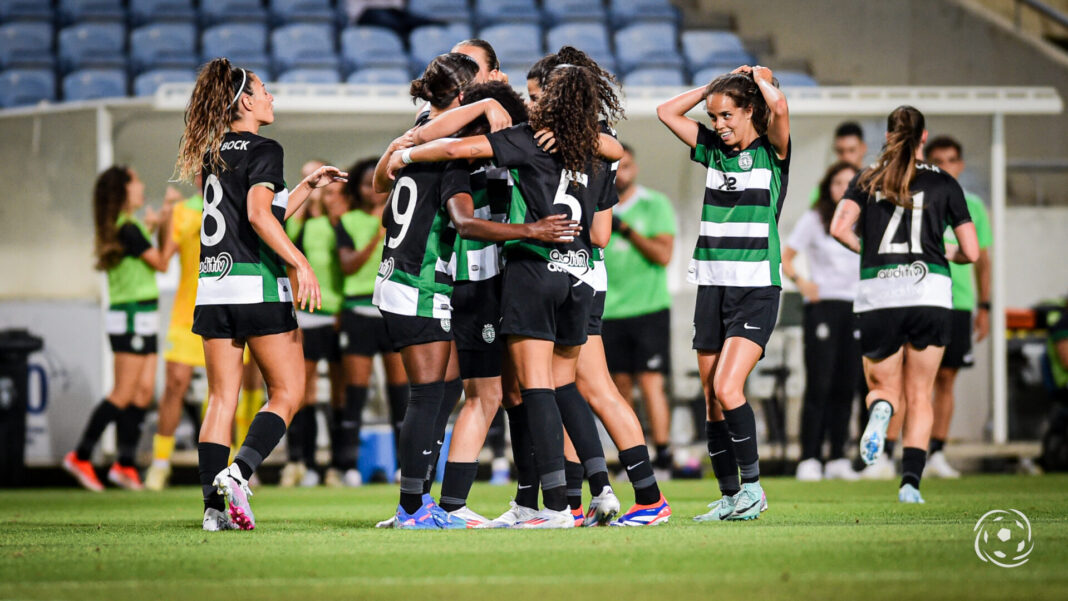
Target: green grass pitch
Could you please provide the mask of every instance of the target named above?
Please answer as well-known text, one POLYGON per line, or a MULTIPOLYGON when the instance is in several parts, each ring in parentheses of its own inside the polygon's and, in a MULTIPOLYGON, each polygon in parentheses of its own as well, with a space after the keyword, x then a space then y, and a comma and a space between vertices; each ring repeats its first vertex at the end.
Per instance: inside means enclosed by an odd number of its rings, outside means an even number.
MULTIPOLYGON (((673 509, 672 522, 661 527, 567 531, 472 531, 420 532, 375 530, 372 525, 395 509, 396 488, 382 485, 346 490, 258 488, 253 504, 258 520, 255 532, 201 532, 199 491, 188 486, 158 494, 110 490, 100 495, 74 490, 0 491, 0 599, 104 599, 246 600, 293 599, 312 601, 395 598, 444 600, 675 599, 938 599, 1068 599, 1068 476, 1039 476, 975 476, 956 481, 925 481, 926 506, 906 506, 896 503, 896 482, 801 483, 785 478, 764 479, 771 509, 755 522, 698 524, 690 520, 714 498, 714 481, 675 481, 663 485, 673 509), (1034 550, 1027 565, 1006 570, 980 561, 973 550, 975 521, 988 510, 1013 508, 1027 514, 1033 527, 1034 550)), ((507 507, 512 488, 478 484, 470 499, 472 508, 493 518, 507 507)), ((616 483, 625 508, 632 499, 627 483, 616 483)))

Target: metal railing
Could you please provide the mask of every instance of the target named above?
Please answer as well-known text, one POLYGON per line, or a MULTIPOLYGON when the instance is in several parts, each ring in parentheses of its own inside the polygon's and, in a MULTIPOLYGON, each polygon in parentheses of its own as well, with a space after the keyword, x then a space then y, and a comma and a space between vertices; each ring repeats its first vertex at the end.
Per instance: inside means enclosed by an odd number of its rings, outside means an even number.
POLYGON ((1015 0, 1014 7, 1014 23, 1018 31, 1022 26, 1022 13, 1024 7, 1028 8, 1039 14, 1045 19, 1053 22, 1063 27, 1068 28, 1068 16, 1045 3, 1038 0, 1015 0))

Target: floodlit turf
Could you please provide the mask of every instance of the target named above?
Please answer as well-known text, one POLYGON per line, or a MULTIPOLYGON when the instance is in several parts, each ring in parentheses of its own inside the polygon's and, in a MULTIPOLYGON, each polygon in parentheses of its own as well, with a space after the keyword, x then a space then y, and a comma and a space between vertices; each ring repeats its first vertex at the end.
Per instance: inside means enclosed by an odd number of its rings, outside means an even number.
MULTIPOLYGON (((955 481, 925 481, 926 506, 898 505, 895 482, 803 483, 781 478, 764 480, 771 509, 756 522, 696 524, 690 520, 714 497, 714 481, 678 481, 663 486, 675 512, 669 525, 642 529, 582 529, 578 531, 483 531, 415 532, 374 530, 373 523, 390 515, 395 506, 395 488, 382 485, 350 490, 260 488, 252 502, 258 520, 255 532, 201 532, 199 490, 183 487, 160 494, 111 491, 98 495, 73 489, 0 492, 0 599, 226 599, 247 601, 298 597, 307 601, 396 598, 437 600, 610 599, 738 598, 755 601, 769 599, 1068 599, 1068 477, 977 476, 955 481), (1012 570, 980 562, 973 549, 975 521, 988 510, 1012 508, 1025 512, 1033 526, 1034 550, 1028 563, 1012 570)), ((479 484, 472 493, 472 508, 493 518, 506 508, 512 489, 479 484)), ((615 484, 625 506, 632 500, 628 484, 615 484)))

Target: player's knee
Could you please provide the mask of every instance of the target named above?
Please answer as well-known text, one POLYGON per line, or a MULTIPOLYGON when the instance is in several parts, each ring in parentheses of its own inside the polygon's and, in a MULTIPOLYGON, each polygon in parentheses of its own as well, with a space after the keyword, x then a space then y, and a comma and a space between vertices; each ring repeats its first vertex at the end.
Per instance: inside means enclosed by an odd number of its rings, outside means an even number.
POLYGON ((731 382, 714 382, 713 387, 714 395, 722 407, 729 409, 736 408, 745 402, 744 387, 731 382))

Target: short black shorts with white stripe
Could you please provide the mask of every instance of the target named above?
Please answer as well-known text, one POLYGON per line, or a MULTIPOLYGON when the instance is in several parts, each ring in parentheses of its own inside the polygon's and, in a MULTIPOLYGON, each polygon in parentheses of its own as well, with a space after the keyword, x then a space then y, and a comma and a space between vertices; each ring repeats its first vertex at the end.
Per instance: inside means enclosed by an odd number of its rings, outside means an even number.
POLYGON ((973 326, 972 321, 972 313, 967 310, 953 310, 951 320, 951 333, 949 342, 946 346, 945 352, 942 360, 941 367, 957 369, 974 366, 974 357, 972 343, 973 326))
POLYGON ((923 306, 882 309, 857 313, 862 355, 871 359, 878 360, 891 356, 907 343, 921 351, 929 346, 947 346, 951 340, 952 330, 952 310, 939 307, 923 306))
POLYGON ((566 272, 549 270, 550 264, 539 258, 510 258, 504 272, 501 309, 502 317, 501 334, 520 336, 552 341, 561 346, 576 346, 586 343, 588 323, 594 294, 593 288, 566 272))
POLYGON ((470 281, 456 282, 452 297, 452 326, 459 356, 461 376, 464 379, 497 377, 501 375, 504 348, 500 328, 500 310, 501 278, 497 276, 488 280, 474 282, 470 281))
POLYGON ((157 353, 158 343, 156 334, 148 335, 140 335, 131 333, 117 335, 113 334, 108 336, 111 349, 113 353, 128 353, 140 355, 148 355, 157 353))
POLYGON ((293 304, 289 302, 269 302, 262 303, 223 305, 197 305, 194 310, 193 332, 205 338, 245 339, 249 337, 270 335, 292 331, 298 328, 293 304))
POLYGON ((596 291, 593 298, 587 328, 587 334, 591 336, 598 336, 603 334, 603 315, 606 295, 606 291, 596 291))
POLYGON ((671 323, 670 308, 655 312, 626 318, 605 320, 603 330, 603 339, 607 365, 610 372, 632 374, 651 372, 659 372, 666 375, 670 374, 670 327, 671 323))
POLYGON ((695 309, 693 349, 706 352, 720 352, 727 338, 736 337, 746 338, 765 348, 774 329, 777 318, 781 289, 775 286, 757 287, 699 286, 695 309))
POLYGON ((334 362, 340 360, 339 338, 338 331, 333 325, 324 325, 310 328, 302 328, 304 357, 306 361, 316 361, 325 360, 329 362, 334 362))
POLYGON ((398 352, 409 346, 434 342, 453 341, 451 318, 434 318, 403 315, 382 311, 387 333, 392 343, 393 350, 398 352))
POLYGON ((394 351, 393 345, 386 329, 385 320, 381 315, 373 316, 356 312, 350 309, 342 311, 340 321, 339 346, 341 354, 371 357, 375 355, 394 351))

